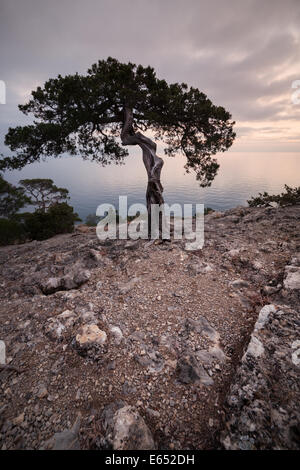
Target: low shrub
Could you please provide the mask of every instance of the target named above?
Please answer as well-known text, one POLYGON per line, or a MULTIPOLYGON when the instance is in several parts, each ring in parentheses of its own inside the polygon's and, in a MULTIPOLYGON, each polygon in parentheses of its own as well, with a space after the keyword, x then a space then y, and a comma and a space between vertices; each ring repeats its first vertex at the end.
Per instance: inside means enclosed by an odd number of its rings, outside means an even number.
POLYGON ((12 219, 0 218, 0 245, 7 245, 25 241, 26 237, 26 233, 25 228, 23 224, 17 220, 12 219))
POLYGON ((81 220, 80 219, 77 214, 73 212, 73 208, 66 203, 57 203, 50 206, 48 210, 45 212, 41 210, 37 210, 33 213, 26 213, 21 215, 23 219, 25 230, 28 234, 29 238, 39 240, 43 240, 51 237, 57 234, 69 233, 74 230, 74 223, 81 220))
POLYGON ((273 204, 271 203, 276 203, 281 206, 293 205, 300 203, 300 187, 292 188, 285 184, 285 192, 278 195, 269 195, 267 192, 261 193, 257 197, 253 197, 247 201, 250 207, 267 207, 273 204))

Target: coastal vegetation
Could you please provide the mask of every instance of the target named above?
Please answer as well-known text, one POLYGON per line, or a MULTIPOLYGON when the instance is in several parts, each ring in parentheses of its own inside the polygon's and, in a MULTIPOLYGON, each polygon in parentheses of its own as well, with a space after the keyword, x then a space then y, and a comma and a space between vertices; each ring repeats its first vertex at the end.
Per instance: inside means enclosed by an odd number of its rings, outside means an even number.
POLYGON ((274 195, 270 195, 266 192, 262 193, 259 193, 259 196, 253 197, 247 201, 250 207, 265 207, 273 205, 285 206, 300 203, 300 186, 293 188, 285 184, 284 187, 285 191, 280 194, 274 195))
POLYGON ((33 240, 43 240, 60 233, 68 233, 73 231, 75 222, 80 220, 78 216, 70 205, 65 201, 69 198, 67 189, 56 187, 51 179, 31 179, 21 180, 18 187, 8 183, 0 174, 0 244, 4 245, 33 240), (27 205, 37 207, 33 212, 19 212, 27 205))

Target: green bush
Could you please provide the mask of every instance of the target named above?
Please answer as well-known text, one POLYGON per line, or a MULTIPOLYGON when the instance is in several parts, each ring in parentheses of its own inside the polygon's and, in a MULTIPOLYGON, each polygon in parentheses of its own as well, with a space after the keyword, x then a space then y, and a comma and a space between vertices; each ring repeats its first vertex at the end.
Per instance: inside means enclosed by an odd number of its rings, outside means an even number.
POLYGON ((16 187, 7 182, 0 173, 0 218, 0 244, 5 245, 19 242, 23 242, 27 239, 43 240, 60 233, 68 233, 73 231, 75 222, 80 220, 77 214, 73 212, 73 208, 66 203, 61 201, 69 198, 67 189, 56 187, 51 179, 41 179, 21 180, 22 187, 16 187), (38 205, 38 209, 32 213, 17 213, 26 204, 38 205), (33 197, 33 201, 26 195, 26 192, 33 197))
POLYGON ((77 214, 73 212, 73 208, 66 203, 57 203, 50 206, 48 210, 45 212, 41 210, 37 210, 33 213, 26 213, 21 215, 23 219, 25 230, 31 239, 42 240, 49 238, 57 234, 68 233, 72 232, 74 229, 74 223, 80 220, 77 214))
POLYGON ((261 193, 257 197, 253 197, 247 201, 250 207, 265 207, 269 206, 274 202, 281 206, 285 206, 300 203, 300 187, 292 188, 287 185, 284 185, 285 190, 286 191, 278 195, 269 195, 267 192, 261 193))
POLYGON ((6 181, 0 173, 0 216, 6 218, 10 218, 14 216, 17 212, 27 204, 30 203, 30 199, 26 195, 23 188, 14 186, 6 181))
POLYGON ((85 224, 88 226, 97 226, 98 223, 101 219, 101 217, 97 216, 94 214, 89 214, 86 218, 85 224))
POLYGON ((62 233, 68 233, 73 232, 74 228, 74 223, 81 220, 76 212, 75 214, 73 207, 64 202, 65 203, 58 203, 54 204, 48 209, 47 214, 50 220, 50 225, 55 232, 55 234, 62 233))
POLYGON ((17 242, 23 242, 26 238, 26 232, 23 224, 17 220, 2 218, 0 218, 0 245, 6 245, 13 244, 17 242))

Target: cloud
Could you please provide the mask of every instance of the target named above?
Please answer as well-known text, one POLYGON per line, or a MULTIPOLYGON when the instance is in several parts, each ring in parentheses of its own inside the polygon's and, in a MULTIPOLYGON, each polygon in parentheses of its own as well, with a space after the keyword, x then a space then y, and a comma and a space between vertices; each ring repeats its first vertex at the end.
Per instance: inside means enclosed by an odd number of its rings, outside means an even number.
POLYGON ((209 0, 151 0, 53 0, 49 2, 37 0, 2 0, 0 25, 1 71, 0 79, 5 80, 7 87, 7 105, 0 105, 0 127, 2 151, 7 151, 3 146, 4 135, 8 127, 27 122, 17 108, 17 104, 26 101, 30 91, 50 77, 77 72, 84 73, 91 64, 110 55, 120 60, 151 65, 157 70, 157 75, 169 81, 183 81, 201 89, 217 104, 222 105, 231 112, 239 127, 253 129, 247 133, 249 149, 253 141, 260 138, 258 130, 266 126, 278 131, 278 122, 286 129, 283 133, 269 132, 264 133, 266 139, 283 139, 285 134, 289 140, 293 138, 300 144, 300 137, 294 127, 300 116, 300 105, 291 105, 291 82, 299 78, 300 48, 300 2, 296 0, 267 0, 263 1, 253 0, 209 0))

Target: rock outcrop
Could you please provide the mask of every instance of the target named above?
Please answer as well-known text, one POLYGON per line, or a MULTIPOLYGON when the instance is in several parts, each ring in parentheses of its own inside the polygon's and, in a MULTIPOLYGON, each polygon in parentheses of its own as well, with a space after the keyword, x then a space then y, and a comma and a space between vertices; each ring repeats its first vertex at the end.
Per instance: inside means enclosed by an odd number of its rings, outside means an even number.
POLYGON ((226 409, 227 415, 226 430, 222 432, 222 443, 226 449, 234 450, 289 449, 299 449, 300 421, 300 389, 299 382, 300 328, 299 313, 285 305, 266 305, 261 309, 248 346, 243 356, 228 397, 226 409))
POLYGON ((111 412, 115 405, 108 407, 111 409, 106 409, 104 413, 104 428, 106 432, 105 438, 109 446, 114 450, 155 450, 155 444, 151 433, 144 420, 135 407, 124 404, 124 406, 117 406, 116 411, 111 412))

